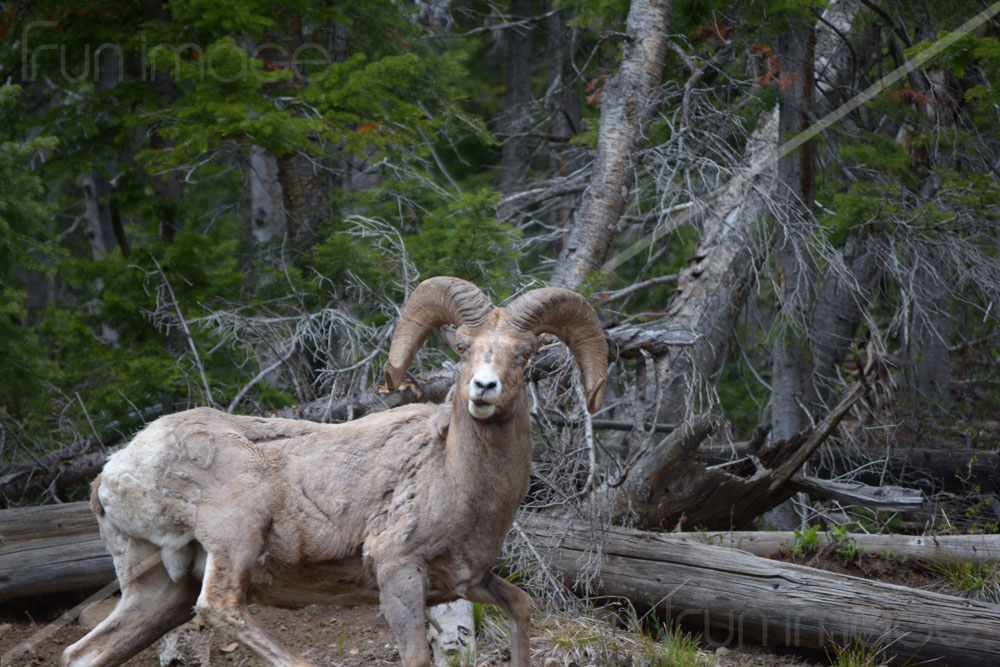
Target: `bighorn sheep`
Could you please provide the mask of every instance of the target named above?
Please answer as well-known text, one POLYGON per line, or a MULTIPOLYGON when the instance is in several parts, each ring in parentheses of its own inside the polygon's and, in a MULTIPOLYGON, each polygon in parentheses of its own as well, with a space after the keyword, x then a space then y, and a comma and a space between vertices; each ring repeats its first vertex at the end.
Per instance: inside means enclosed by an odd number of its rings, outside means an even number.
POLYGON ((225 630, 271 665, 307 665, 257 626, 245 607, 248 601, 294 607, 317 603, 379 603, 396 639, 404 665, 428 665, 425 605, 463 598, 500 606, 510 618, 513 666, 529 667, 529 599, 520 589, 490 572, 530 480, 532 450, 528 402, 523 389, 523 372, 543 331, 557 335, 569 346, 581 368, 588 410, 595 411, 603 400, 607 370, 607 347, 597 315, 579 294, 560 288, 542 288, 523 294, 506 307, 495 308, 477 287, 461 279, 441 277, 421 282, 406 303, 396 325, 385 370, 387 388, 397 388, 418 349, 436 328, 455 323, 454 346, 463 360, 449 405, 407 405, 338 425, 284 419, 237 416, 202 407, 157 419, 110 459, 93 485, 92 502, 124 592, 115 612, 62 654, 66 666, 118 665, 199 611, 209 623, 225 630))

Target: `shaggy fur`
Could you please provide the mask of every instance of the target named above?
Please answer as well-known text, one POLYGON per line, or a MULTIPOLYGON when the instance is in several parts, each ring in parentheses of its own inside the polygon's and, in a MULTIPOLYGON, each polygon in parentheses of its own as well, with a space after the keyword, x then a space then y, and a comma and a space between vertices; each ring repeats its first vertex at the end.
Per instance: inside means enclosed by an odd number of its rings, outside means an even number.
MULTIPOLYGON (((379 603, 397 638, 404 665, 429 664, 424 611, 427 604, 464 598, 501 606, 512 619, 512 665, 528 667, 528 598, 520 589, 489 573, 528 484, 532 467, 529 410, 523 390, 523 369, 538 345, 531 327, 511 325, 505 311, 458 299, 456 346, 462 353, 462 368, 448 405, 408 405, 338 425, 284 419, 237 416, 203 407, 160 418, 137 435, 129 446, 111 457, 94 486, 92 503, 122 586, 123 598, 111 616, 63 653, 63 663, 75 667, 119 664, 198 611, 209 623, 226 630, 271 665, 307 665, 256 625, 245 607, 249 601, 292 607, 318 603, 379 603)), ((401 316, 390 357, 405 368, 428 332, 411 333, 414 321, 427 330, 421 304, 439 301, 436 294, 457 284, 464 292, 475 287, 455 279, 433 279, 417 289, 401 316)), ((602 359, 586 361, 606 365, 606 348, 602 359)), ((571 292, 558 296, 583 300, 571 292)))

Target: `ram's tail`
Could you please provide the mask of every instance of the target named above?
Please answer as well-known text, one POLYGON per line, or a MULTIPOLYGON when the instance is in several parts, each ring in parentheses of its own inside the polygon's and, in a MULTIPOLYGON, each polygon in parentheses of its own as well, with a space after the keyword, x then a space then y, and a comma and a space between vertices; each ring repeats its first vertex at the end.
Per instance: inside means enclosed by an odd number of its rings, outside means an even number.
POLYGON ((98 475, 91 484, 90 504, 95 516, 99 518, 104 516, 105 512, 103 506, 100 502, 98 495, 98 488, 101 482, 101 476, 99 473, 98 475))

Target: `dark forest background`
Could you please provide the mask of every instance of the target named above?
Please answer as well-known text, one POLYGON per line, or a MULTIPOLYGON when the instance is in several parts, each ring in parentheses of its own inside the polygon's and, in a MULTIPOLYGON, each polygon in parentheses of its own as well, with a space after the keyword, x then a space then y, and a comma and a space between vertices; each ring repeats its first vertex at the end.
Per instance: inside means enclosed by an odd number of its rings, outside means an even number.
MULTIPOLYGON (((218 0, 79 2, 0 2, 0 488, 4 505, 78 499, 105 453, 155 416, 197 404, 250 413, 292 410, 321 419, 347 419, 377 405, 381 369, 397 309, 420 279, 447 273, 477 283, 498 302, 543 283, 571 287, 592 299, 612 341, 612 386, 604 410, 589 420, 576 397, 572 363, 556 349, 540 357, 530 377, 538 434, 536 506, 594 501, 597 492, 668 465, 658 445, 671 425, 712 423, 699 452, 705 466, 773 448, 821 422, 857 382, 862 386, 830 438, 803 468, 817 477, 916 487, 951 508, 915 522, 995 533, 999 379, 1000 213, 1000 22, 979 1, 591 0, 273 2, 218 0)), ((789 488, 761 511, 797 492, 795 524, 858 518, 851 510, 789 488)), ((423 351, 418 367, 447 376, 455 358, 439 343, 423 351)), ((686 513, 675 507, 630 515, 640 524, 671 528, 686 513)), ((700 525, 727 528, 724 509, 700 525)), ((895 516, 868 512, 875 523, 895 516)))

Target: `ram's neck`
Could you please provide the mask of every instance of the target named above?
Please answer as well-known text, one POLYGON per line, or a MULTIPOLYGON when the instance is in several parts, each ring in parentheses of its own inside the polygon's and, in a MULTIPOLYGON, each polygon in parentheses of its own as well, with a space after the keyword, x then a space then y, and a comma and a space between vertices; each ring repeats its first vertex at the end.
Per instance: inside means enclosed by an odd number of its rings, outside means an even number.
POLYGON ((461 402, 454 400, 451 410, 451 419, 446 442, 447 470, 458 485, 471 489, 482 498, 484 493, 499 501, 519 504, 527 488, 531 472, 531 444, 530 419, 527 402, 523 399, 516 408, 500 418, 481 420, 473 418, 461 402))

